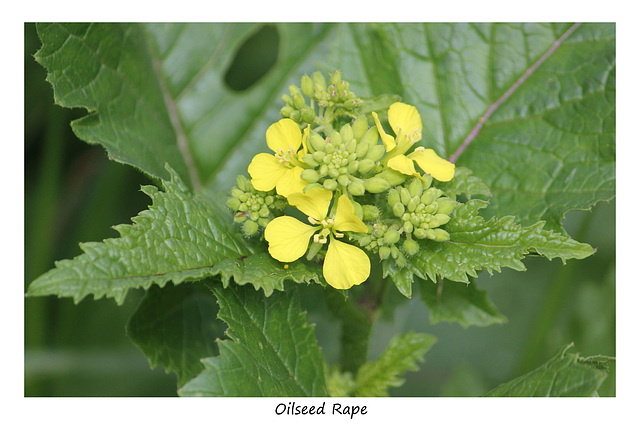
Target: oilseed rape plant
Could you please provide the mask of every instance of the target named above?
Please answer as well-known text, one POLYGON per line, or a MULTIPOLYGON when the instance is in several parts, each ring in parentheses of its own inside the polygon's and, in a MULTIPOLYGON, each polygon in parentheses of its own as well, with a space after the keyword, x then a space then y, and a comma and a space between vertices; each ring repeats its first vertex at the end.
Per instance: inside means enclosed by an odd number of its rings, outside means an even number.
POLYGON ((376 111, 363 115, 359 110, 364 102, 348 90, 349 85, 337 70, 332 75, 329 87, 321 73, 303 76, 300 89, 293 84, 282 98, 286 105, 280 110, 284 118, 273 124, 266 131, 266 145, 275 154, 261 153, 254 156, 248 168, 250 178, 239 176, 226 205, 234 211, 236 221, 242 223, 246 237, 254 236, 262 229, 272 258, 285 263, 295 261, 306 255, 308 261, 322 263, 324 280, 335 289, 348 289, 368 280, 371 269, 371 256, 382 260, 391 259, 400 267, 406 267, 408 258, 420 251, 416 240, 427 239, 442 243, 450 238, 446 228, 457 202, 437 188, 437 182, 452 181, 456 165, 436 155, 435 150, 416 145, 421 140, 422 122, 416 107, 400 102, 394 102, 387 107, 388 122, 396 137, 387 134, 376 111), (287 207, 296 209, 299 214, 307 215, 307 224, 283 213, 287 207), (282 203, 278 208, 273 204, 277 199, 282 203), (414 163, 423 171, 417 173, 414 163))

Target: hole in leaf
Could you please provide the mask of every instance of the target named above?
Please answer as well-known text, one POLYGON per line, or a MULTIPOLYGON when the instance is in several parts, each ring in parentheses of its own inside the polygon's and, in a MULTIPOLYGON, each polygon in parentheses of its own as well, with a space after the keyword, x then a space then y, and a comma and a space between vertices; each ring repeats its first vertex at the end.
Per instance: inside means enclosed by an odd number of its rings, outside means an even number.
POLYGON ((261 79, 272 68, 276 61, 278 56, 279 40, 279 34, 275 25, 264 25, 254 34, 250 37, 239 47, 231 64, 225 73, 224 80, 227 86, 234 91, 245 91, 261 79))

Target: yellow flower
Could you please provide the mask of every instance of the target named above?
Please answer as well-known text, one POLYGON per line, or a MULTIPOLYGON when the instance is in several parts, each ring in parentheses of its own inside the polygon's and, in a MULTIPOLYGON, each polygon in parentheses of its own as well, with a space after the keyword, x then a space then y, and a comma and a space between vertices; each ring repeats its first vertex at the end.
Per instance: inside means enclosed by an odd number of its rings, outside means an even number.
POLYGON ((334 218, 327 217, 333 193, 322 188, 314 188, 305 193, 293 193, 288 196, 289 203, 308 216, 309 225, 289 216, 277 217, 267 225, 264 235, 269 244, 268 250, 272 257, 282 262, 292 262, 303 256, 307 251, 311 238, 315 242, 321 244, 329 242, 323 266, 323 274, 327 282, 333 287, 339 289, 348 289, 365 281, 369 276, 371 267, 369 258, 363 250, 336 239, 344 237, 344 231, 367 232, 367 226, 355 215, 353 205, 346 195, 339 196, 334 218))
POLYGON ((306 129, 304 139, 298 125, 292 119, 282 119, 269 127, 266 133, 267 146, 276 154, 262 153, 255 155, 247 170, 252 178, 251 183, 258 191, 269 191, 275 188, 277 193, 285 197, 292 193, 301 192, 308 183, 300 178, 300 174, 303 170, 302 156, 307 153, 306 140, 308 136, 308 128, 306 129), (303 148, 299 151, 301 144, 303 148))
POLYGON ((437 155, 434 150, 421 147, 416 148, 412 153, 405 155, 406 151, 416 142, 422 139, 422 124, 420 116, 416 108, 410 105, 398 102, 391 105, 388 111, 388 117, 389 123, 397 137, 386 134, 376 113, 372 112, 378 131, 388 154, 383 161, 390 168, 407 175, 420 175, 415 171, 414 162, 424 171, 440 181, 449 181, 453 178, 455 171, 455 165, 437 155))

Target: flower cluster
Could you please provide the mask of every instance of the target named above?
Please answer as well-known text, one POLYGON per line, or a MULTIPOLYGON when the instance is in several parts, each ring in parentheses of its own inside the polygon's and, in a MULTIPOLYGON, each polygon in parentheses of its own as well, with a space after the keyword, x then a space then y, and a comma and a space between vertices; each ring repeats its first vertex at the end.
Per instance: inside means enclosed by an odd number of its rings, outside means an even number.
POLYGON ((388 105, 387 115, 391 133, 387 133, 377 112, 366 115, 363 101, 349 90, 349 83, 342 80, 341 72, 332 73, 329 86, 320 72, 301 78, 301 89, 294 85, 289 86, 289 94, 282 97, 285 105, 281 110, 282 119, 268 127, 266 141, 271 153, 258 153, 247 168, 251 178, 241 177, 226 204, 235 212, 235 222, 242 222, 246 236, 256 235, 262 227, 270 256, 284 264, 304 258, 322 264, 324 278, 331 287, 346 289, 365 282, 370 274, 372 256, 406 267, 409 258, 425 247, 423 241, 443 242, 451 238, 445 227, 458 204, 437 188, 437 182, 451 181, 456 167, 430 149, 415 145, 422 139, 422 122, 416 107, 399 102, 388 105))

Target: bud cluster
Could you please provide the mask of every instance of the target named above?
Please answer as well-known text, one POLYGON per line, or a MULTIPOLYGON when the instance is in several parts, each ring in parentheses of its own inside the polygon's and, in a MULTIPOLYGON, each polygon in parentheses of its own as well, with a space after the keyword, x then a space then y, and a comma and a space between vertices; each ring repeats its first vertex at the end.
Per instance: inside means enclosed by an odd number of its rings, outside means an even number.
POLYGON ((438 242, 449 240, 449 233, 440 227, 449 222, 450 216, 458 202, 444 195, 440 189, 431 186, 433 180, 429 174, 422 177, 417 177, 408 181, 403 185, 389 189, 386 199, 388 204, 387 215, 381 215, 381 219, 369 226, 369 233, 362 233, 352 236, 360 246, 369 251, 379 255, 381 259, 393 258, 400 267, 407 265, 405 255, 411 256, 417 253, 420 248, 416 240, 428 239, 438 242))
POLYGON ((321 72, 317 71, 310 76, 304 75, 301 79, 300 87, 293 85, 289 85, 289 94, 283 94, 281 99, 285 104, 280 111, 282 117, 291 119, 300 124, 321 125, 325 122, 331 122, 335 115, 345 114, 353 116, 353 111, 363 103, 353 92, 349 90, 350 84, 342 79, 340 70, 336 70, 331 74, 329 86, 321 72), (326 117, 325 110, 330 110, 330 117, 326 117), (309 99, 308 105, 305 96, 309 99), (315 111, 317 106, 319 110, 315 111))
POLYGON ((311 168, 302 171, 301 178, 310 183, 305 190, 321 186, 330 191, 338 189, 343 193, 361 197, 367 191, 373 193, 384 191, 391 186, 387 183, 383 183, 381 187, 374 175, 379 165, 379 161, 385 153, 385 149, 383 145, 378 144, 378 130, 374 127, 368 127, 366 116, 359 116, 354 122, 343 125, 339 132, 334 130, 328 137, 324 138, 315 131, 311 131, 308 143, 308 153, 303 156, 302 161, 311 168))
POLYGON ((231 196, 226 202, 226 206, 235 212, 234 217, 234 222, 241 223, 245 234, 248 237, 255 235, 258 231, 260 227, 264 228, 270 220, 277 216, 281 215, 287 205, 286 198, 276 194, 274 190, 266 192, 256 190, 245 176, 241 175, 236 178, 237 186, 233 187, 231 191, 231 196))

